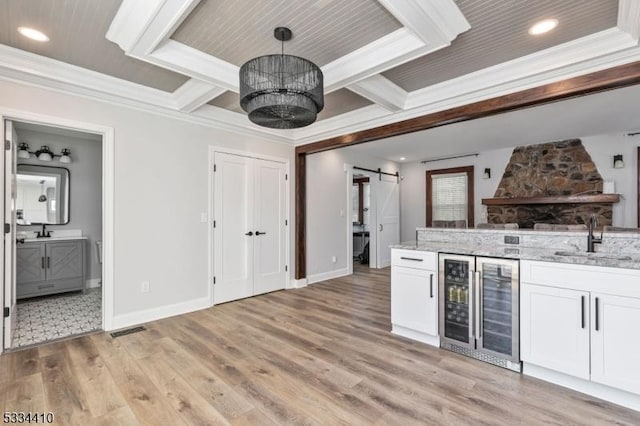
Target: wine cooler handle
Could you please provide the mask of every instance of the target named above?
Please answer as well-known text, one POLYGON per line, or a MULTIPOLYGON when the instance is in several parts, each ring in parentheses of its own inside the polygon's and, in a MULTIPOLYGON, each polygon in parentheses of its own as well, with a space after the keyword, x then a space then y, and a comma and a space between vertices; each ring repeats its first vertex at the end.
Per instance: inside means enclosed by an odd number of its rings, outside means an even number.
POLYGON ((469 327, 470 343, 474 344, 473 343, 476 337, 476 324, 475 309, 477 309, 475 305, 475 274, 471 271, 469 271, 469 299, 468 303, 469 309, 469 321, 471 326, 469 327))
POLYGON ((595 331, 599 331, 599 299, 597 296, 595 299, 595 331))
POLYGON ((482 325, 481 320, 482 310, 481 279, 479 271, 475 271, 474 274, 475 277, 474 282, 476 289, 475 295, 476 299, 475 307, 476 311, 475 314, 476 336, 481 339, 482 335, 482 325))
POLYGON ((434 273, 430 274, 430 298, 432 298, 434 297, 433 290, 433 281, 434 273))

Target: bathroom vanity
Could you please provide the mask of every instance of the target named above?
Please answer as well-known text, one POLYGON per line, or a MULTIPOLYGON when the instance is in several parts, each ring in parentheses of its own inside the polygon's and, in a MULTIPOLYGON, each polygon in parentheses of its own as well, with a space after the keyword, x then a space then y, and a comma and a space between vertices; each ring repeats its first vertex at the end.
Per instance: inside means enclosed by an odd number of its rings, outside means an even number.
POLYGON ((40 296, 72 291, 85 290, 85 253, 86 237, 79 237, 57 238, 28 239, 17 245, 16 294, 18 299, 40 296))

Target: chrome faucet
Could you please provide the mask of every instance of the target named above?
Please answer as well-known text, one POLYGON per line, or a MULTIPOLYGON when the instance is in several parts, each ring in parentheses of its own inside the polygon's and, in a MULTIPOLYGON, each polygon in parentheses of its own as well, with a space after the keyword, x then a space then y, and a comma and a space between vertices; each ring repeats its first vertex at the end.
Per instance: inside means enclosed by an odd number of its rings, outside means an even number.
POLYGON ((588 228, 587 252, 595 252, 594 247, 595 244, 602 244, 602 231, 599 238, 594 236, 594 231, 598 224, 597 216, 593 214, 589 217, 588 228))
POLYGON ((44 238, 51 237, 51 232, 46 230, 46 224, 44 223, 42 223, 42 232, 38 231, 36 235, 36 238, 44 238))

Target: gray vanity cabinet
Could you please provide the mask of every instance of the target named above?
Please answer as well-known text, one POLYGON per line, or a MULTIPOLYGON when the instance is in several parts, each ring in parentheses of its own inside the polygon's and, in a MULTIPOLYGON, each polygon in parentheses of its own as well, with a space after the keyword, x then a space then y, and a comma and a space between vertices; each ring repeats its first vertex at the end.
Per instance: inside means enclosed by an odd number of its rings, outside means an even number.
POLYGON ((16 289, 18 298, 24 298, 85 289, 85 239, 50 242, 28 242, 17 246, 17 284, 16 289))

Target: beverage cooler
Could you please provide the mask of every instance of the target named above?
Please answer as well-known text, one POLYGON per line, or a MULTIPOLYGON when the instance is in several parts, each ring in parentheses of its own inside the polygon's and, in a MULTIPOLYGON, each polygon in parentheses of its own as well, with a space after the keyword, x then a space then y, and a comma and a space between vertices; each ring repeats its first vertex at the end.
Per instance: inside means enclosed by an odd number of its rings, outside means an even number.
POLYGON ((439 254, 440 315, 439 322, 441 347, 497 365, 517 371, 521 371, 519 352, 519 265, 518 260, 455 255, 451 254, 439 254))

